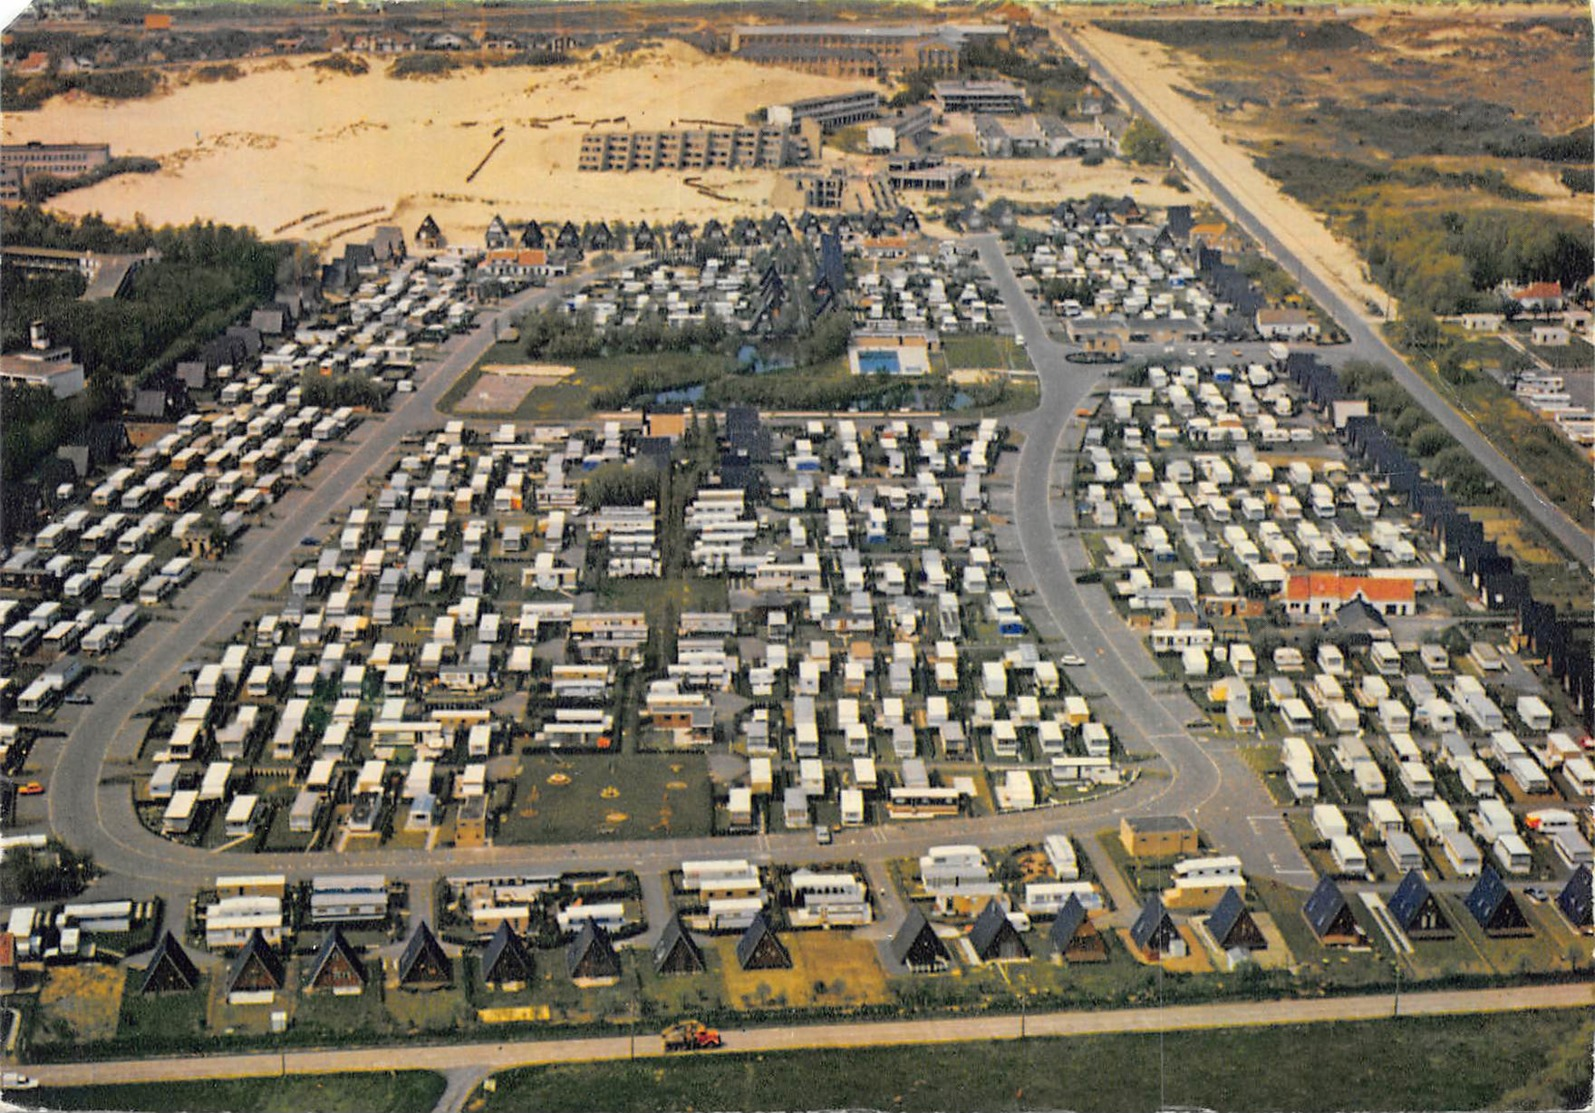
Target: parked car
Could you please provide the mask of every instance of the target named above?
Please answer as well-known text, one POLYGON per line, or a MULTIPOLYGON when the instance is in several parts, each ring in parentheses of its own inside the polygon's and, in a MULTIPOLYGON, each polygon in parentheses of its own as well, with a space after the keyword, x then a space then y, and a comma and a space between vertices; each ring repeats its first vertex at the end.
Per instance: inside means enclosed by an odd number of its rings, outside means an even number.
POLYGON ((44 793, 45 789, 42 783, 35 781, 30 781, 20 785, 17 790, 19 795, 26 796, 40 795, 44 793))
POLYGON ((1060 657, 1060 663, 1066 667, 1077 667, 1086 665, 1085 659, 1075 653, 1068 653, 1060 657))

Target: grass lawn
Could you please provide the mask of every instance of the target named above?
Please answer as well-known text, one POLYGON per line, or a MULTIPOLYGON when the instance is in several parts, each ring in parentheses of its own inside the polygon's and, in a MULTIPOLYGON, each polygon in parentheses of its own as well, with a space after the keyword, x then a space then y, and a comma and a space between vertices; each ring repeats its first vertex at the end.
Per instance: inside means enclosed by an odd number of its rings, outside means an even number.
POLYGON ((966 336, 947 337, 943 345, 943 353, 950 370, 1030 369, 1030 361, 1024 350, 1010 337, 991 334, 975 334, 966 336))
POLYGON ((1595 364, 1595 354, 1588 342, 1574 337, 1567 346, 1542 346, 1528 345, 1531 352, 1558 370, 1576 370, 1589 371, 1595 364))
POLYGON ((515 802, 500 821, 500 843, 579 842, 600 838, 695 837, 710 834, 712 808, 705 755, 697 753, 663 754, 635 753, 622 755, 578 754, 522 756, 522 770, 516 781, 515 802))
POLYGON ((401 1113, 424 1113, 434 1106, 446 1086, 443 1076, 432 1072, 410 1071, 292 1076, 285 1078, 208 1080, 60 1088, 40 1091, 39 1099, 53 1109, 154 1111, 181 1110, 191 1113, 401 1113))
POLYGON ((1169 1033, 1163 1039, 1143 1034, 938 1045, 933 1051, 915 1047, 741 1055, 717 1054, 658 1061, 530 1068, 502 1074, 483 1108, 492 1111, 585 1110, 865 1108, 932 1111, 1052 1109, 1139 1111, 1165 1104, 1230 1110, 1404 1110, 1578 1107, 1590 1094, 1588 1058, 1595 1019, 1570 1011, 1169 1033), (1267 1069, 1237 1069, 1237 1064, 1267 1064, 1267 1069), (1159 1046, 1164 1054, 1160 1100, 1159 1046))

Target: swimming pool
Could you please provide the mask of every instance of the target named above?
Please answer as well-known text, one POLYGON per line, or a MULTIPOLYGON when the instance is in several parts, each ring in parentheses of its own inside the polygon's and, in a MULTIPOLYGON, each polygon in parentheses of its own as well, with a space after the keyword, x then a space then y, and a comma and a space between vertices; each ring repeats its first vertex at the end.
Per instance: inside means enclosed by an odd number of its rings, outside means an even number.
POLYGON ((857 353, 858 366, 861 373, 878 373, 899 374, 901 369, 897 353, 892 351, 876 350, 862 350, 857 353))

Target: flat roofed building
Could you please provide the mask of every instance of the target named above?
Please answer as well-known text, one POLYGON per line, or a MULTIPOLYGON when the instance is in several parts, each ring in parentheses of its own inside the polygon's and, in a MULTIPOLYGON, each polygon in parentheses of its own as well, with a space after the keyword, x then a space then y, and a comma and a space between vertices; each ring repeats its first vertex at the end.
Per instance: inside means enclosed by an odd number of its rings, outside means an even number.
POLYGON ((850 76, 875 76, 888 70, 928 70, 954 73, 960 68, 963 45, 978 40, 1006 43, 1009 33, 1006 24, 925 24, 873 25, 845 23, 808 23, 798 24, 742 25, 732 29, 730 52, 751 62, 779 65, 811 72, 850 76))
POLYGON ((880 94, 873 89, 850 92, 802 99, 785 104, 771 105, 766 109, 766 118, 771 125, 790 128, 803 120, 815 120, 824 132, 876 118, 880 111, 880 94))
POLYGON ((85 385, 85 374, 83 365, 72 358, 71 350, 66 348, 39 349, 0 355, 0 382, 13 386, 32 386, 47 389, 58 399, 71 397, 81 392, 85 385))
POLYGON ((1119 836, 1126 852, 1136 857, 1165 857, 1180 854, 1194 854, 1198 848, 1198 831, 1189 820, 1181 816, 1121 817, 1119 836))
POLYGON ((33 173, 44 173, 59 177, 76 177, 103 166, 111 160, 109 144, 51 144, 32 141, 19 144, 5 144, 0 147, 0 164, 18 170, 24 178, 33 173))
POLYGON ((807 142, 779 126, 674 130, 654 132, 626 131, 593 131, 583 135, 578 162, 579 171, 782 168, 803 161, 807 156, 807 142))
POLYGON ((1024 112, 1029 104, 1023 88, 1011 82, 999 80, 949 80, 936 82, 934 93, 935 98, 943 113, 958 112, 999 115, 1010 115, 1024 112))

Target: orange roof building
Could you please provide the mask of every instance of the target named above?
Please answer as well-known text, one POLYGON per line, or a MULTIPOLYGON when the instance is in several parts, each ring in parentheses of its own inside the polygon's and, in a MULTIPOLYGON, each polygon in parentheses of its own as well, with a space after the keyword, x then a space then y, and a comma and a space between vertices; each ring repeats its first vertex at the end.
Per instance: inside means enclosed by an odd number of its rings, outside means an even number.
POLYGON ((1299 573, 1289 577, 1283 599, 1286 610, 1293 617, 1323 620, 1333 616, 1338 609, 1347 603, 1360 600, 1382 615, 1388 617, 1410 616, 1416 613, 1416 583, 1409 578, 1344 575, 1333 573, 1299 573))

